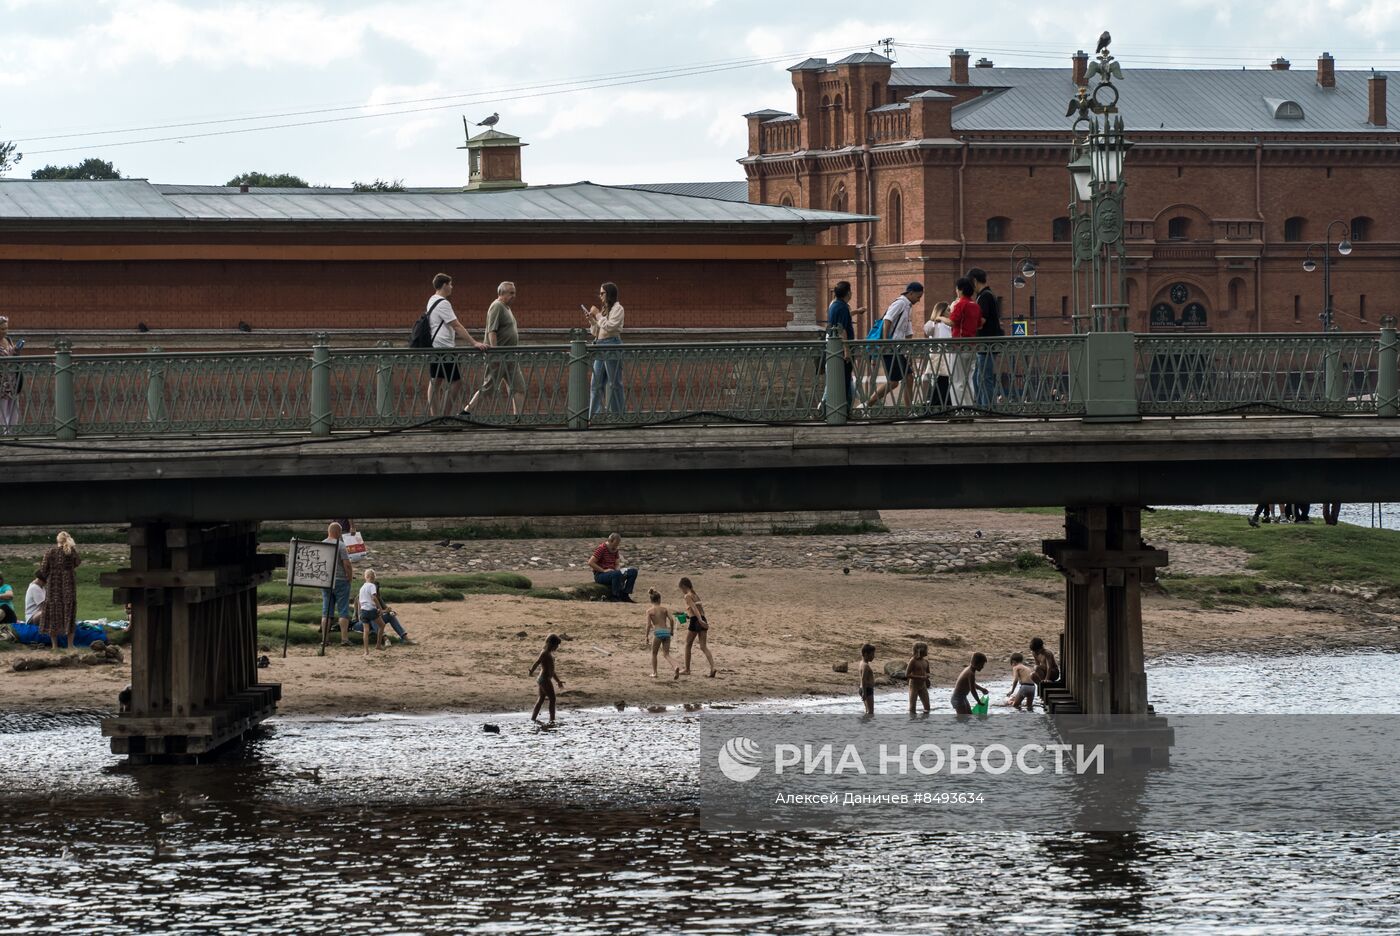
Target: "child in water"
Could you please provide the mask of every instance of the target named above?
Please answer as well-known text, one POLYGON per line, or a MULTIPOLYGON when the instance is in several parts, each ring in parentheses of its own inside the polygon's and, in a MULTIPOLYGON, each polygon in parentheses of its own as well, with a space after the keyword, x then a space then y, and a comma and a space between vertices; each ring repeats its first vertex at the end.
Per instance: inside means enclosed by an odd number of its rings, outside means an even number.
POLYGON ((675 664, 670 655, 669 648, 674 622, 670 611, 661 605, 661 595, 655 588, 648 591, 650 605, 646 612, 646 640, 651 645, 652 677, 657 678, 658 652, 664 655, 668 666, 674 670, 673 678, 678 680, 682 669, 675 664))
POLYGON ((972 715, 972 707, 968 700, 969 694, 974 696, 978 693, 989 694, 989 690, 977 683, 974 676, 986 665, 986 656, 979 652, 973 654, 970 664, 960 674, 955 684, 951 699, 952 708, 958 715, 972 715))
POLYGON ((1019 652, 1011 655, 1010 659, 1013 684, 1005 703, 1011 705, 1019 711, 1024 701, 1028 711, 1033 710, 1036 690, 1033 669, 1024 663, 1024 656, 1019 652))
POLYGON ((858 691, 863 704, 866 715, 873 716, 874 712, 874 673, 871 664, 874 658, 876 649, 873 644, 865 643, 861 649, 860 683, 858 691))
POLYGON ((913 654, 906 667, 909 695, 909 715, 916 715, 916 702, 922 701, 924 713, 930 713, 929 686, 929 663, 927 659, 928 648, 926 643, 918 642, 913 646, 913 654))
POLYGON ((556 673, 554 651, 561 645, 561 638, 555 634, 549 634, 546 640, 544 649, 537 660, 531 667, 529 673, 533 676, 536 669, 540 669, 540 674, 537 678, 538 698, 531 717, 531 721, 537 721, 542 706, 547 700, 549 708, 549 721, 545 727, 555 726, 556 710, 556 696, 554 682, 561 690, 564 685, 556 673))

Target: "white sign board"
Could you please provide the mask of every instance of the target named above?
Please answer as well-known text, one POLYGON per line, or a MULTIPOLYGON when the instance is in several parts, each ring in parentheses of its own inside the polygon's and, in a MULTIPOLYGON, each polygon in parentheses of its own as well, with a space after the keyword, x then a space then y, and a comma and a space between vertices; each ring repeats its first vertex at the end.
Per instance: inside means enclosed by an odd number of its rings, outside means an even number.
POLYGON ((288 585, 331 588, 336 571, 337 544, 312 541, 300 541, 293 539, 290 544, 288 567, 288 585))

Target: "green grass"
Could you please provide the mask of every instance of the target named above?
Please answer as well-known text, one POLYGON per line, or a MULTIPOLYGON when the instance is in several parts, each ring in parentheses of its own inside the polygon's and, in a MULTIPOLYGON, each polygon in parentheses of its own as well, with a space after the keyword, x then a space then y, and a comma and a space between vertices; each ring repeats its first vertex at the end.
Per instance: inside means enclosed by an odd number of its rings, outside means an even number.
MULTIPOLYGON (((98 585, 98 578, 102 573, 114 571, 116 567, 92 562, 81 564, 76 571, 77 591, 77 616, 78 620, 111 619, 124 619, 126 610, 112 602, 112 589, 98 585)), ((42 558, 41 554, 31 557, 16 558, 5 560, 5 581, 14 588, 16 611, 22 614, 24 594, 32 577, 42 558)))
POLYGON ((1061 577, 1059 572, 1041 555, 1027 551, 1018 552, 1012 559, 953 568, 949 571, 960 574, 990 574, 1011 575, 1019 577, 1037 579, 1057 579, 1061 577))
POLYGON ((1252 576, 1236 575, 1204 576, 1178 576, 1162 575, 1157 580, 1164 593, 1173 598, 1195 601, 1203 610, 1221 607, 1287 607, 1290 603, 1286 597, 1269 588, 1264 581, 1252 576))
MULTIPOLYGON (((382 597, 386 603, 425 603, 460 600, 468 594, 521 594, 530 591, 533 583, 525 576, 511 572, 482 572, 477 573, 430 575, 381 576, 379 581, 382 597)), ((263 605, 286 604, 288 597, 287 585, 273 582, 258 588, 258 602, 263 605)), ((292 592, 292 604, 312 606, 319 610, 321 599, 320 589, 299 587, 292 592)))

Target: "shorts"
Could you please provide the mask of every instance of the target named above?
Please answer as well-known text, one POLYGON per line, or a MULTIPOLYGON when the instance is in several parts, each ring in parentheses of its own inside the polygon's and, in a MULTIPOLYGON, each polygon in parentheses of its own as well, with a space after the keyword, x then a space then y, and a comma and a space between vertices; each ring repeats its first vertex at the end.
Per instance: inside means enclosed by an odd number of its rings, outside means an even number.
POLYGON ((504 385, 508 385, 512 393, 523 393, 525 389, 525 382, 522 369, 518 363, 512 361, 488 363, 484 379, 480 389, 484 393, 500 392, 504 385))
POLYGON ((966 693, 954 693, 951 698, 952 707, 956 714, 972 715, 972 708, 968 701, 968 697, 966 693))
POLYGON ((450 382, 458 382, 462 378, 457 363, 449 361, 429 362, 429 374, 430 380, 446 380, 450 382))
POLYGON ((659 629, 654 631, 654 635, 657 640, 666 641, 671 638, 671 631, 659 629))
POLYGON ((693 616, 688 621, 688 631, 699 633, 708 630, 708 625, 707 620, 703 617, 697 618, 693 616))
POLYGON ((340 618, 350 618, 350 583, 346 581, 336 581, 333 589, 323 589, 322 618, 328 618, 334 616, 340 618))
POLYGON ((858 697, 863 700, 867 698, 873 699, 874 695, 873 687, 869 688, 863 687, 858 687, 858 697))
POLYGON ((1023 701, 1034 703, 1036 688, 1034 683, 1019 683, 1012 695, 1013 702, 1018 704, 1023 701))
POLYGON ((358 619, 361 624, 372 625, 378 621, 379 617, 379 613, 378 609, 365 609, 361 608, 358 613, 358 619))
POLYGON ((898 383, 902 381, 909 370, 910 363, 907 355, 884 355, 883 357, 889 382, 898 383))

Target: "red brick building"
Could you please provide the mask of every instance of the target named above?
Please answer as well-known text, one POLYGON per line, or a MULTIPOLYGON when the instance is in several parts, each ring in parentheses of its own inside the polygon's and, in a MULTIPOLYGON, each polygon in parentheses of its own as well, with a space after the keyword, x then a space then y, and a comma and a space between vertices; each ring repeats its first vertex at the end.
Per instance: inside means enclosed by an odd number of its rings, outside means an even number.
MULTIPOLYGON (((1381 315, 1400 312, 1400 133, 1388 124, 1385 75, 1340 70, 1325 52, 1313 68, 1295 70, 1282 58, 1268 68, 1232 71, 1137 69, 1125 61, 1120 106, 1133 145, 1126 164, 1128 295, 1134 330, 1317 331, 1323 306, 1321 262, 1312 274, 1302 268, 1310 243, 1323 241, 1333 219, 1332 288, 1336 323, 1343 329, 1375 329, 1381 315), (1350 256, 1338 256, 1334 246, 1345 235, 1356 245, 1350 256)), ((954 278, 973 264, 986 268, 1005 310, 1028 316, 1033 295, 1040 334, 1070 330, 1069 178, 1066 169, 1071 119, 1062 117, 1089 59, 1077 52, 1063 68, 1002 68, 959 49, 946 68, 905 68, 871 52, 829 63, 815 58, 790 67, 797 102, 793 113, 763 110, 748 114, 748 154, 743 160, 753 202, 874 214, 879 221, 835 229, 827 237, 856 246, 854 259, 823 263, 823 285, 849 278, 859 303, 881 311, 909 279, 923 280, 933 300, 952 294, 954 278), (1012 248, 1019 258, 1034 256, 1040 272, 1024 289, 1010 289, 1012 248)))
POLYGON ((156 185, 138 179, 100 182, 0 180, 0 311, 10 316, 12 333, 30 338, 35 351, 62 335, 84 348, 303 345, 318 331, 341 332, 341 341, 404 340, 431 292, 432 275, 444 270, 456 279, 455 305, 467 326, 479 331, 499 281, 513 280, 520 290, 515 309, 528 341, 558 341, 585 322, 578 305, 595 301, 599 282, 618 282, 633 341, 673 335, 759 338, 811 332, 818 262, 851 257, 850 239, 824 238, 826 230, 861 218, 642 188, 577 185, 527 187, 520 182, 520 141, 497 132, 472 160, 469 188, 383 192, 156 185))

